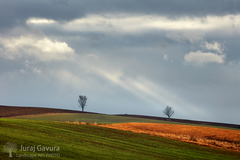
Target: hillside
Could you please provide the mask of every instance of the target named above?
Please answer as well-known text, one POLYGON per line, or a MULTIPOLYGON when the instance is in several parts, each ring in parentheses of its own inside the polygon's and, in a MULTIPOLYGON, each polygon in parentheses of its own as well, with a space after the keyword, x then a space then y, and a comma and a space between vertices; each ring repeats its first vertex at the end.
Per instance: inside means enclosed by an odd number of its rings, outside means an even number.
MULTIPOLYGON (((236 160, 240 158, 240 153, 216 149, 209 148, 181 142, 165 138, 117 130, 95 126, 89 125, 83 125, 70 123, 47 121, 24 120, 16 119, 10 119, 0 118, 0 145, 5 147, 8 142, 16 143, 16 153, 12 151, 12 156, 18 159, 63 159, 92 159, 90 160, 99 159, 120 159, 124 160, 127 159, 131 160, 135 159, 139 160, 154 159, 183 159, 187 160, 198 159, 236 160), (48 147, 55 147, 55 150, 46 151, 48 147), (27 151, 25 150, 19 151, 23 147, 29 147, 27 151), (30 147, 35 148, 35 150, 31 150, 30 147)), ((0 159, 8 159, 10 153, 6 152, 0 152, 0 159)))
MULTIPOLYGON (((59 144, 68 152, 64 145, 68 146, 71 143, 76 143, 76 136, 71 134, 73 133, 80 136, 81 141, 85 143, 81 147, 75 144, 74 148, 82 148, 85 152, 75 151, 71 154, 78 155, 86 155, 85 159, 98 159, 100 154, 100 159, 109 159, 109 157, 116 159, 122 159, 115 157, 115 152, 124 159, 139 159, 143 158, 138 154, 143 154, 146 159, 198 159, 215 159, 212 157, 217 157, 217 159, 225 158, 230 159, 239 159, 239 153, 223 150, 217 150, 209 147, 215 147, 228 150, 239 151, 239 133, 238 129, 232 130, 227 126, 225 130, 216 128, 222 128, 218 126, 211 128, 211 122, 199 123, 189 123, 192 121, 186 120, 180 121, 182 120, 173 119, 169 122, 166 118, 149 116, 133 115, 110 115, 60 109, 56 109, 36 107, 17 107, 1 106, 0 109, 1 113, 0 124, 0 141, 4 147, 7 142, 12 141, 18 144, 20 143, 34 145, 33 143, 44 142, 42 145, 46 145, 59 144), (139 146, 139 141, 143 141, 144 138, 148 141, 140 144, 145 146, 146 155, 137 151, 139 146), (61 138, 70 136, 75 138, 70 138, 63 144, 56 142, 57 137, 53 142, 54 136, 61 138), (110 144, 114 141, 111 137, 114 132, 114 137, 119 137, 123 138, 118 143, 110 144), (108 148, 103 149, 107 151, 107 155, 101 156, 102 148, 98 151, 97 147, 102 147, 102 145, 108 148), (109 151, 116 145, 123 146, 114 151, 109 151), (102 137, 97 136, 97 138, 91 139, 98 134, 104 137, 104 141, 100 140, 102 137), (160 138, 159 144, 155 144, 156 138, 160 138), (188 143, 195 143, 194 147, 190 147, 188 143), (144 136, 135 140, 136 135, 144 136), (129 149, 126 151, 124 147, 133 148, 133 150, 129 149), (73 126, 74 130, 69 130, 69 126, 73 126), (220 155, 223 153, 227 155, 224 158, 220 155), (95 132, 88 133, 89 128, 95 132), (86 130, 88 134, 81 137, 86 130), (107 127, 108 131, 99 127, 107 127), (153 149, 159 145, 159 150, 153 149), (94 152, 88 150, 88 148, 94 149, 94 152), (54 133, 50 136, 50 129, 54 133), (89 139, 86 143, 82 139, 89 139), (179 152, 185 152, 176 154, 175 150, 179 152), (48 137, 45 137, 47 132, 49 132, 48 137), (110 139, 105 142, 106 138, 111 138, 110 139), (98 156, 91 155, 92 152, 98 156), (31 140, 32 135, 36 136, 31 140), (89 141, 87 148, 84 148, 89 141), (93 125, 83 125, 91 123, 93 125), (129 146, 125 146, 129 145, 131 141, 133 143, 129 146), (198 149, 192 149, 195 147, 199 147, 198 149), (162 143, 163 138, 166 142, 162 143), (129 122, 138 122, 136 123, 127 123, 129 122), (57 129, 54 127, 56 126, 60 127, 57 129), (184 147, 176 148, 178 146, 182 146, 184 147), (126 135, 125 138, 120 136, 126 135), (171 154, 177 155, 172 157, 171 154), (45 140, 41 140, 42 136, 45 140), (151 139, 155 139, 153 143, 151 139), (179 141, 189 142, 185 143, 179 141), (208 147, 201 147, 203 145, 208 147), (121 152, 128 152, 126 154, 121 152), (183 153, 190 153, 187 155, 183 153), (136 133, 141 133, 140 135, 136 133)), ((6 159, 1 157, 8 155, 4 152, 0 157, 2 159, 6 159)), ((65 151, 63 155, 70 156, 65 151)), ((77 142, 81 143, 78 139, 77 142)))
MULTIPOLYGON (((10 106, 6 106, 0 105, 0 117, 10 117, 28 115, 35 115, 51 113, 84 113, 97 114, 99 113, 87 112, 83 112, 74 110, 60 109, 47 108, 39 107, 26 107, 10 106)), ((203 121, 199 121, 180 119, 176 119, 172 118, 171 121, 171 122, 195 124, 198 125, 202 125, 217 126, 221 127, 234 128, 239 129, 240 127, 240 125, 223 123, 209 122, 203 121)), ((147 119, 164 121, 168 123, 169 123, 168 119, 163 117, 158 117, 142 115, 133 115, 121 114, 119 114, 114 116, 117 116, 135 118, 141 118, 146 120, 147 119)))
POLYGON ((15 116, 30 115, 46 114, 49 113, 90 113, 88 112, 84 112, 72 110, 62 109, 47 108, 41 107, 28 107, 10 106, 6 106, 0 105, 0 117, 11 117, 15 116))

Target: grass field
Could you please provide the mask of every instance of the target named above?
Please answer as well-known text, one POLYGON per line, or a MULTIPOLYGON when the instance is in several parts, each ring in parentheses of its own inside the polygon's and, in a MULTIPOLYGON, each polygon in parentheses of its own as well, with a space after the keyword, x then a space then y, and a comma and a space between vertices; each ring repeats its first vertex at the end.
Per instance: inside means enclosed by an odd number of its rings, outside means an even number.
POLYGON ((106 127, 117 129, 147 134, 169 138, 186 142, 194 143, 200 145, 236 151, 240 151, 240 133, 239 129, 231 129, 233 128, 222 129, 225 127, 220 127, 214 126, 186 123, 167 121, 142 118, 129 117, 117 116, 101 114, 83 113, 53 113, 49 114, 35 115, 30 115, 15 117, 11 118, 38 120, 50 121, 73 122, 77 124, 105 124, 109 124, 101 126, 106 127), (131 123, 133 122, 139 122, 137 123, 131 123))
MULTIPOLYGON (((20 116, 10 117, 8 118, 15 119, 28 119, 35 120, 54 121, 58 121, 67 122, 65 121, 74 122, 78 122, 95 123, 95 122, 99 124, 112 123, 120 123, 135 122, 154 123, 173 124, 178 124, 185 125, 209 127, 217 128, 230 129, 234 129, 232 128, 218 126, 214 126, 198 124, 187 123, 168 121, 158 120, 143 118, 127 117, 110 115, 102 114, 82 113, 49 113, 49 114, 29 115, 20 116)), ((240 129, 236 129, 234 130, 238 130, 240 129)))
POLYGON ((54 121, 63 121, 61 122, 67 121, 74 122, 78 122, 95 123, 93 122, 100 123, 119 123, 134 122, 138 122, 157 123, 161 123, 176 124, 177 122, 166 121, 156 120, 147 119, 141 118, 125 117, 110 115, 100 114, 82 113, 56 113, 52 114, 49 114, 33 115, 19 116, 15 117, 11 117, 9 118, 16 119, 28 119, 35 120, 54 121))
MULTIPOLYGON (((88 125, 82 125, 70 123, 47 121, 24 120, 18 119, 10 119, 0 118, 0 143, 3 147, 8 142, 12 141, 18 145, 18 149, 17 154, 13 153, 14 159, 33 159, 34 158, 19 157, 25 154, 29 156, 35 154, 48 155, 45 153, 58 153, 58 157, 47 157, 49 159, 145 159, 212 159, 240 159, 240 153, 203 147, 164 138, 135 133, 88 125), (52 146, 56 146, 60 148, 60 151, 49 152, 37 151, 33 153, 32 151, 19 151, 21 145, 25 146, 33 146, 37 147, 39 145, 47 147, 52 146)), ((9 153, 0 152, 0 159, 8 159, 9 153)), ((36 159, 46 159, 46 157, 40 158, 42 157, 33 157, 36 159)))

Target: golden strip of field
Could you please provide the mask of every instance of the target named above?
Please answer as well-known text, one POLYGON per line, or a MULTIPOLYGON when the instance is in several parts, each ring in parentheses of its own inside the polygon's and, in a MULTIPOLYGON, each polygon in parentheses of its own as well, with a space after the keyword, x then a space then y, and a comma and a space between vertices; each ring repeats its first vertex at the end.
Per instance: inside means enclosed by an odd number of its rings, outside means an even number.
POLYGON ((240 151, 240 131, 238 130, 223 129, 207 127, 194 126, 182 125, 168 124, 146 123, 137 123, 131 122, 133 123, 124 123, 112 124, 98 125, 98 126, 116 129, 121 130, 129 131, 137 133, 142 133, 151 135, 155 136, 159 136, 169 138, 186 142, 193 143, 200 145, 212 147, 224 149, 238 151, 240 151))

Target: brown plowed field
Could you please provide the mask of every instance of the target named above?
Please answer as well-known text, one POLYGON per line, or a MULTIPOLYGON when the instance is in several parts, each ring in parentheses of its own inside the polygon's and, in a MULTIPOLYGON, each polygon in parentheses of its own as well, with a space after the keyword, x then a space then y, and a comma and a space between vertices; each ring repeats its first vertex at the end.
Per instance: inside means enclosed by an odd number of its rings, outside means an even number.
POLYGON ((142 133, 151 135, 155 136, 159 136, 173 139, 196 144, 206 146, 218 148, 232 150, 236 151, 240 151, 240 132, 239 130, 235 130, 223 129, 206 127, 194 126, 182 125, 168 124, 146 123, 119 123, 117 124, 110 124, 100 125, 98 126, 122 130, 129 131, 137 133, 142 133))
POLYGON ((30 115, 44 114, 51 113, 90 113, 88 112, 84 112, 71 110, 63 109, 44 108, 38 107, 23 107, 7 106, 0 106, 0 117, 11 117, 15 116, 30 115))

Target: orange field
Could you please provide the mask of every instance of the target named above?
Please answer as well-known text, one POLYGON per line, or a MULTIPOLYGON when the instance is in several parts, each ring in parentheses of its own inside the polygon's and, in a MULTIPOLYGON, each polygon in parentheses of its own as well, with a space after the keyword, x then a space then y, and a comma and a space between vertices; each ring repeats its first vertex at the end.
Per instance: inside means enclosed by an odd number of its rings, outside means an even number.
POLYGON ((117 124, 112 124, 98 125, 98 126, 116 129, 135 132, 138 133, 142 133, 151 135, 164 137, 182 141, 206 146, 218 148, 232 150, 236 151, 240 151, 240 132, 239 130, 235 130, 223 129, 207 127, 193 126, 182 125, 168 124, 146 123, 119 123, 117 124))

